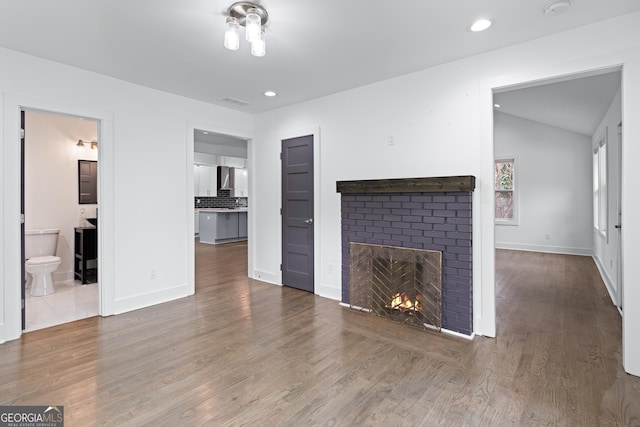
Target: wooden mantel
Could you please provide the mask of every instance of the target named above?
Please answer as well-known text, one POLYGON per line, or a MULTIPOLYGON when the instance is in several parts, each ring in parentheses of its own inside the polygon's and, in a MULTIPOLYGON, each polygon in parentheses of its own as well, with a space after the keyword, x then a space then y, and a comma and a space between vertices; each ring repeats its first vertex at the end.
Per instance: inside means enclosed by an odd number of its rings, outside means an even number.
POLYGON ((397 179, 360 180, 354 181, 337 181, 337 192, 346 194, 353 193, 390 193, 413 192, 472 192, 475 188, 475 176, 450 176, 446 177, 405 178, 397 179))

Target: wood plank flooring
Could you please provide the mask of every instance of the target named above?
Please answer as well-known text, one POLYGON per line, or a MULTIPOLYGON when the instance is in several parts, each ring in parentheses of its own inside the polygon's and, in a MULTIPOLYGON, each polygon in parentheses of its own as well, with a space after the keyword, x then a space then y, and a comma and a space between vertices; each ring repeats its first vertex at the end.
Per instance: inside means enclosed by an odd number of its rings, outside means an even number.
POLYGON ((497 250, 498 338, 477 337, 470 341, 405 326, 340 307, 336 302, 296 290, 246 279, 246 243, 207 245, 196 243, 196 296, 108 318, 95 317, 24 334, 22 339, 0 345, 0 405, 65 405, 65 426, 241 426, 355 426, 502 426, 506 425, 611 426, 640 426, 640 378, 625 375, 621 365, 621 321, 590 258, 497 250))

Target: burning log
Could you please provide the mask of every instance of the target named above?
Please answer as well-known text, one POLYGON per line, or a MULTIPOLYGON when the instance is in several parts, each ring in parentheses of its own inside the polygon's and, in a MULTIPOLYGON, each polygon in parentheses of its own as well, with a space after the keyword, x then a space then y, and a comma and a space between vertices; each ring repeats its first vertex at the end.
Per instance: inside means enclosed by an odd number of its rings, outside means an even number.
POLYGON ((399 310, 405 313, 411 313, 414 311, 422 311, 422 305, 420 301, 421 295, 416 296, 416 300, 415 301, 410 298, 405 294, 396 293, 392 298, 390 303, 387 307, 395 310, 399 310))

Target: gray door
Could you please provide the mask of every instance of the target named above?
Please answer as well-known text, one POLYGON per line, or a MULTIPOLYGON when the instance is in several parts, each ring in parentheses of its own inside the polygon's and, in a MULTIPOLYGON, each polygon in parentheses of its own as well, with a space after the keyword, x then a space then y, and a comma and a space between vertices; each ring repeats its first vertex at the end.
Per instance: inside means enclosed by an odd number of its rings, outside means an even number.
POLYGON ((314 235, 313 214, 314 210, 313 171, 313 135, 282 140, 282 281, 284 285, 307 291, 314 292, 314 235))

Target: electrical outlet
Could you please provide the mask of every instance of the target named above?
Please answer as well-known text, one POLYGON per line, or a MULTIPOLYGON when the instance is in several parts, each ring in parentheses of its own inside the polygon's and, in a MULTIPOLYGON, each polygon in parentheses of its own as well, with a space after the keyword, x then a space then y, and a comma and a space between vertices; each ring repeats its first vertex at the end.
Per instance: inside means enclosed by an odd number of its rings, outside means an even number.
POLYGON ((396 143, 396 137, 393 135, 388 135, 387 141, 388 145, 395 145, 396 143))
POLYGON ((155 269, 151 269, 150 272, 150 279, 156 279, 157 277, 157 270, 155 269))
POLYGON ((333 265, 334 264, 330 263, 328 265, 328 273, 331 274, 333 273, 334 267, 333 269, 333 265))

